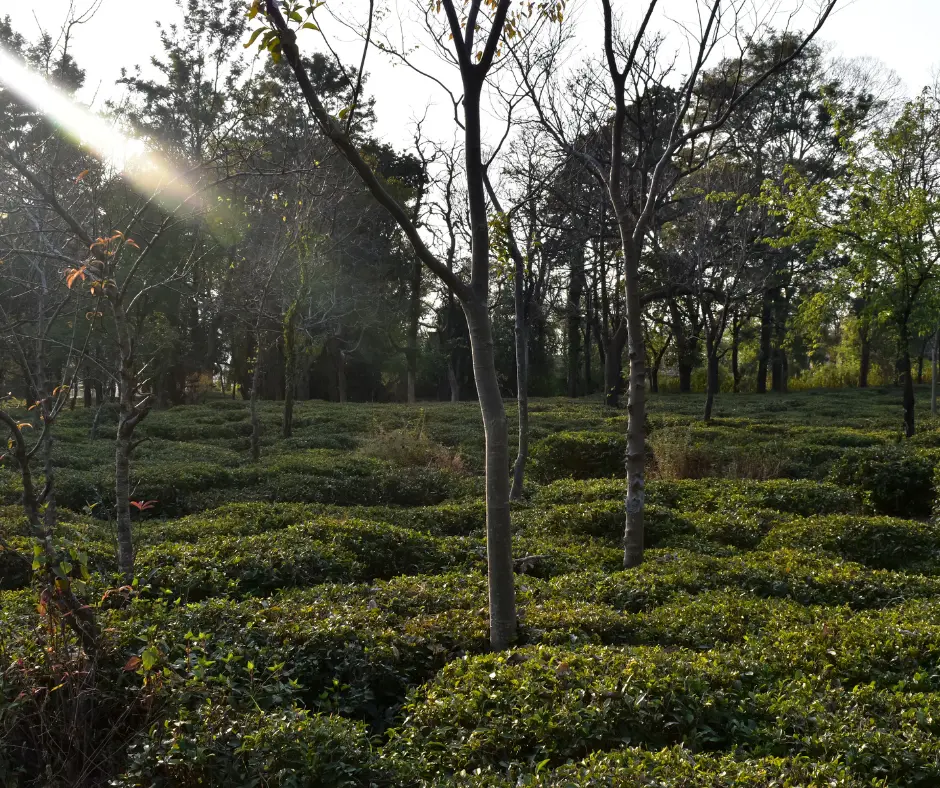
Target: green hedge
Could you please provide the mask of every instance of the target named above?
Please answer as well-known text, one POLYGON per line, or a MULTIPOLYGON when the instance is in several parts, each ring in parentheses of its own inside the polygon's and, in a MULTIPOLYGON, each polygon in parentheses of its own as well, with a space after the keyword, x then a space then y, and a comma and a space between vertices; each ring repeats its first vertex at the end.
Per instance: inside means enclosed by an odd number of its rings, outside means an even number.
MULTIPOLYGON (((750 480, 701 479, 697 480, 654 480, 647 483, 647 503, 683 510, 725 511, 733 508, 770 509, 803 516, 860 512, 861 504, 857 493, 835 485, 806 480, 750 480)), ((585 481, 566 479, 541 487, 533 499, 538 505, 583 503, 600 500, 623 499, 625 495, 625 483, 622 479, 585 481)))
POLYGON ((829 480, 846 487, 853 488, 862 493, 878 513, 892 516, 911 517, 925 517, 931 513, 934 497, 933 481, 936 464, 936 452, 931 450, 913 450, 903 446, 879 446, 870 448, 847 450, 840 460, 833 465, 829 475, 829 480))
POLYGON ((598 752, 581 761, 538 773, 524 772, 511 778, 492 775, 468 775, 440 782, 460 788, 608 788, 612 786, 649 786, 653 788, 791 788, 806 786, 833 788, 885 788, 884 778, 853 775, 840 760, 820 763, 805 756, 746 758, 732 754, 711 754, 695 753, 680 746, 651 751, 638 747, 628 747, 609 752, 598 752))
POLYGON ((548 482, 563 478, 586 479, 621 476, 624 472, 626 441, 624 434, 601 432, 559 432, 532 443, 529 456, 529 472, 535 481, 548 482))
POLYGON ((745 667, 736 655, 647 648, 615 649, 591 647, 575 650, 542 647, 479 656, 449 663, 433 681, 419 689, 405 706, 405 721, 385 749, 404 762, 420 762, 430 774, 485 768, 491 764, 560 764, 593 751, 633 745, 656 749, 682 742, 693 748, 731 746, 737 734, 747 732, 754 714, 741 676, 745 667))
POLYGON ((392 788, 403 784, 403 777, 382 760, 364 725, 334 716, 311 714, 301 709, 283 709, 232 716, 224 707, 208 704, 194 712, 158 725, 129 748, 127 771, 109 784, 118 788, 185 788, 189 786, 203 786, 219 788, 253 788, 262 785, 272 788, 297 788, 301 786, 322 786, 326 788, 392 788))
POLYGON ((933 572, 940 571, 940 525, 885 517, 867 517, 843 515, 792 520, 775 526, 761 545, 764 549, 795 548, 811 551, 825 551, 874 568, 887 569, 905 568, 933 572))
POLYGON ((720 557, 699 554, 680 549, 650 550, 644 564, 630 571, 609 573, 589 570, 553 578, 550 585, 564 596, 582 601, 608 604, 620 610, 641 611, 662 604, 679 593, 697 594, 709 590, 743 591, 759 597, 789 598, 806 605, 847 605, 855 609, 877 608, 895 604, 902 600, 929 597, 940 592, 940 579, 913 574, 871 569, 859 564, 788 549, 720 557))
POLYGON ((169 543, 144 547, 137 556, 137 573, 143 582, 157 589, 170 589, 174 594, 194 599, 223 594, 262 594, 281 588, 314 584, 330 581, 357 582, 406 574, 435 573, 482 563, 481 552, 458 537, 440 538, 385 524, 352 519, 344 520, 317 517, 309 521, 276 531, 244 537, 211 537, 191 543, 169 543))

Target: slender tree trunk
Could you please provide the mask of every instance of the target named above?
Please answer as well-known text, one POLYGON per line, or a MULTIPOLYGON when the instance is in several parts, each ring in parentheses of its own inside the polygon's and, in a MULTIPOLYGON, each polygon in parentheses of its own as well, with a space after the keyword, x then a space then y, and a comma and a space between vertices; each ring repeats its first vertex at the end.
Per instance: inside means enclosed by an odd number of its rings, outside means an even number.
POLYGON ((117 541, 119 570, 127 582, 133 578, 134 556, 130 502, 130 458, 132 446, 133 427, 127 415, 123 411, 120 415, 115 446, 115 481, 117 541))
POLYGON ((768 367, 771 356, 771 347, 773 332, 773 306, 774 288, 768 288, 762 293, 761 314, 760 339, 756 388, 757 393, 763 394, 767 392, 767 379, 768 367))
POLYGON ((592 373, 592 336, 589 310, 585 320, 584 333, 584 391, 585 395, 589 395, 593 393, 592 373))
POLYGON ((346 370, 346 363, 345 353, 342 348, 338 348, 336 357, 337 375, 337 381, 338 399, 341 404, 346 404, 348 400, 348 388, 346 370))
POLYGON ((261 344, 259 340, 249 397, 250 404, 251 438, 250 447, 252 463, 260 460, 261 449, 260 445, 261 437, 261 430, 260 415, 258 411, 258 402, 262 377, 263 355, 261 344))
POLYGON ((917 373, 917 384, 919 385, 923 384, 923 376, 925 357, 928 341, 929 343, 929 337, 925 337, 922 342, 918 356, 917 373))
POLYGON ((623 391, 623 351, 628 339, 628 326, 627 321, 623 319, 617 326, 610 338, 605 349, 604 358, 605 404, 609 407, 619 407, 621 395, 623 391))
POLYGON ((937 416, 937 388, 938 366, 938 345, 940 345, 940 329, 936 329, 933 337, 932 360, 931 391, 931 414, 937 416))
POLYGON ((412 269, 409 298, 409 317, 406 353, 407 367, 407 402, 413 405, 416 401, 417 370, 418 354, 418 339, 421 311, 421 298, 422 266, 420 260, 415 256, 412 269))
MULTIPOLYGON (((627 491, 625 506, 626 518, 624 541, 624 568, 636 567, 643 561, 644 549, 645 469, 646 450, 645 441, 646 420, 645 389, 645 365, 646 353, 641 314, 639 271, 639 250, 620 218, 621 235, 624 255, 624 279, 626 295, 626 320, 629 354, 628 415, 626 461, 627 491)), ((618 217, 623 217, 623 210, 618 210, 618 217)))
POLYGON ((740 334, 741 330, 741 322, 737 315, 733 316, 732 329, 731 358, 731 367, 733 387, 733 393, 738 394, 740 390, 741 377, 739 363, 740 334))
POLYGON ((903 394, 902 402, 904 413, 905 435, 909 438, 915 434, 915 415, 914 411, 915 401, 914 388, 910 350, 910 343, 907 325, 903 324, 900 328, 900 353, 899 366, 902 378, 903 394))
POLYGON ((569 398, 576 398, 578 394, 581 365, 580 328, 582 319, 581 304, 585 281, 584 276, 584 249, 580 239, 572 253, 566 309, 567 359, 567 390, 569 398))
POLYGON ((297 302, 293 301, 285 314, 284 327, 285 382, 285 395, 282 424, 282 435, 286 440, 292 436, 294 402, 296 393, 296 367, 297 363, 296 354, 296 326, 297 302))
POLYGON ((704 421, 708 423, 711 419, 715 397, 718 391, 719 383, 719 371, 718 342, 710 338, 707 341, 706 355, 707 359, 706 388, 706 396, 704 410, 704 421))
POLYGON ((493 340, 485 294, 478 303, 463 303, 469 329, 476 386, 483 420, 485 439, 485 455, 487 548, 491 646, 497 650, 505 649, 515 638, 517 625, 515 602, 509 502, 510 487, 509 482, 508 425, 496 371, 493 340))
POLYGON ((517 383, 518 431, 518 443, 517 454, 513 468, 513 476, 510 497, 511 501, 523 498, 525 470, 528 456, 529 436, 528 392, 528 329, 526 317, 525 288, 525 273, 522 256, 515 253, 514 296, 515 328, 515 343, 517 383))
POLYGON ((669 305, 672 322, 672 329, 676 344, 677 363, 679 376, 679 393, 691 393, 691 382, 695 359, 694 340, 687 331, 677 304, 674 299, 670 299, 669 305))
POLYGON ((772 388, 775 393, 786 393, 788 386, 788 361, 786 349, 786 332, 788 301, 782 288, 775 292, 774 341, 772 355, 772 388))
POLYGON ((447 371, 450 394, 450 402, 455 403, 460 402, 460 393, 459 372, 458 368, 459 364, 459 359, 455 357, 457 352, 451 351, 448 355, 447 371))
POLYGON ((860 318, 859 326, 860 360, 859 388, 867 388, 869 384, 869 380, 871 361, 871 347, 870 328, 866 319, 860 318))

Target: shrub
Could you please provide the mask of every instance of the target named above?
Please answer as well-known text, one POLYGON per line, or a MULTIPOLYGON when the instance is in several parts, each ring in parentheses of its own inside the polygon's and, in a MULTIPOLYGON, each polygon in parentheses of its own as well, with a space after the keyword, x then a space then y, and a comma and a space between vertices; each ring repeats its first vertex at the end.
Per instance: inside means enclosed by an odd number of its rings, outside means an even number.
POLYGON ((742 680, 742 666, 736 656, 641 647, 622 650, 594 647, 572 650, 541 647, 468 658, 449 663, 434 680, 418 690, 405 706, 406 719, 386 749, 404 762, 418 762, 432 774, 486 767, 491 764, 559 764, 593 751, 633 744, 655 749, 682 742, 693 748, 730 746, 735 734, 746 731, 753 715, 742 680))
POLYGON ((377 457, 403 467, 435 468, 453 473, 462 473, 467 470, 460 452, 443 445, 431 439, 426 432, 425 418, 423 409, 415 425, 387 431, 380 427, 374 435, 362 444, 360 451, 367 456, 377 457))
POLYGON ((459 788, 570 788, 577 786, 587 788, 609 788, 613 786, 654 786, 658 788, 754 788, 810 786, 826 786, 830 788, 882 788, 886 785, 881 778, 853 775, 840 761, 820 762, 801 755, 782 757, 745 758, 740 755, 695 753, 679 745, 652 752, 640 747, 619 748, 612 752, 595 752, 582 761, 533 774, 523 772, 510 778, 478 775, 459 777, 453 784, 459 788))
POLYGON ((480 557, 458 537, 438 538, 385 524, 352 519, 344 520, 317 517, 305 523, 247 537, 210 537, 191 544, 169 543, 144 548, 137 556, 138 575, 156 589, 171 589, 174 594, 193 599, 229 593, 246 594, 269 592, 276 589, 332 581, 356 582, 407 574, 432 573, 479 563, 480 557))
POLYGON ((776 525, 770 532, 762 546, 767 549, 787 547, 816 552, 823 551, 836 554, 844 559, 880 569, 923 568, 933 571, 940 569, 940 525, 883 517, 831 516, 796 520, 776 525))
POLYGON ((680 593, 696 594, 709 590, 743 591, 760 597, 780 597, 811 605, 847 605, 854 609, 885 607, 906 599, 928 597, 940 591, 940 579, 867 568, 855 563, 839 561, 830 556, 817 556, 794 550, 780 550, 723 557, 708 556, 677 549, 650 550, 647 560, 637 569, 610 574, 589 570, 553 578, 551 585, 555 592, 580 601, 607 604, 617 609, 639 612, 664 603, 680 593))
POLYGON ((401 776, 391 770, 387 762, 380 759, 363 724, 328 715, 312 714, 300 709, 282 709, 231 716, 222 705, 207 704, 203 708, 157 725, 130 748, 126 772, 110 784, 119 788, 186 788, 198 786, 214 786, 218 788, 251 788, 260 784, 274 788, 294 788, 298 786, 321 786, 333 788, 373 788, 402 785, 401 776))
POLYGON ((548 482, 564 478, 585 479, 620 476, 624 474, 626 439, 624 434, 597 432, 560 432, 534 442, 529 454, 529 472, 535 481, 548 482))
MULTIPOLYGON (((861 507, 858 494, 835 485, 806 480, 788 480, 784 479, 762 480, 701 479, 697 480, 654 480, 647 483, 647 500, 649 504, 685 510, 724 511, 730 508, 769 509, 803 516, 860 512, 861 507)), ((625 498, 626 486, 624 480, 592 480, 588 481, 560 480, 541 488, 534 497, 535 504, 577 503, 625 498)))
POLYGON ((727 434, 712 436, 700 428, 672 427, 652 431, 649 440, 654 462, 655 473, 661 478, 676 479, 694 479, 713 476, 722 476, 730 478, 744 478, 767 479, 783 475, 785 453, 778 443, 751 442, 741 446, 727 443, 727 434))
POLYGON ((690 523, 694 525, 695 532, 703 538, 722 544, 745 549, 752 549, 758 546, 764 538, 776 525, 790 520, 792 516, 772 509, 749 509, 744 508, 736 510, 732 509, 722 514, 708 512, 696 513, 689 516, 690 523))
MULTIPOLYGON (((532 508, 520 510, 515 514, 514 523, 527 534, 540 530, 548 534, 557 534, 561 533, 604 538, 618 542, 622 541, 625 524, 625 513, 623 500, 611 500, 552 507, 548 509, 532 508)), ((674 511, 663 507, 649 506, 645 511, 646 544, 652 547, 673 536, 693 532, 693 527, 691 523, 674 511)))
POLYGON ((879 446, 868 448, 847 450, 831 469, 828 479, 840 485, 853 488, 864 494, 876 511, 884 515, 920 517, 929 515, 933 504, 933 476, 936 463, 935 457, 926 451, 914 451, 903 446, 879 446))

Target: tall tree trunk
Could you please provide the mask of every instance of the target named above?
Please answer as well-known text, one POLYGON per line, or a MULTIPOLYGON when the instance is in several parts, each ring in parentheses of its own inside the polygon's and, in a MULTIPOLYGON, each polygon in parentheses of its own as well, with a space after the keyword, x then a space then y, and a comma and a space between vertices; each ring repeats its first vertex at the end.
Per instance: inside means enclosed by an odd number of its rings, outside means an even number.
POLYGON ((733 393, 740 393, 740 388, 741 376, 739 362, 740 336, 742 323, 738 315, 734 315, 732 324, 731 363, 731 368, 733 388, 733 393))
POLYGON ((293 300, 285 315, 284 328, 285 382, 285 394, 282 424, 282 435, 286 440, 292 436, 294 402, 296 394, 296 368, 297 364, 296 351, 296 332, 297 302, 293 300))
POLYGON ((860 321, 859 335, 860 347, 860 361, 859 388, 867 388, 869 385, 869 381, 871 362, 871 347, 870 328, 866 320, 860 321))
POLYGON ((756 387, 757 393, 767 393, 767 376, 771 355, 771 348, 773 332, 773 320, 774 312, 773 308, 774 288, 768 288, 762 293, 761 312, 760 339, 758 358, 758 365, 756 387))
POLYGON ((681 313, 675 300, 670 298, 669 304, 672 326, 672 331, 675 338, 680 393, 691 393, 691 382, 695 359, 695 340, 686 329, 681 313))
POLYGON ((937 416, 937 388, 938 366, 938 356, 940 341, 940 328, 934 332, 933 339, 931 381, 931 414, 937 416))
POLYGON ((133 578, 134 556, 131 515, 130 510, 130 459, 132 448, 133 427, 128 416, 124 413, 123 408, 119 418, 115 448, 115 485, 116 507, 116 523, 119 570, 127 582, 133 578))
POLYGON ((528 392, 528 327, 526 317, 525 278, 524 262, 518 250, 514 250, 515 273, 514 278, 515 344, 517 381, 518 437, 517 455, 513 467, 513 476, 510 497, 511 501, 523 498, 525 470, 528 456, 529 436, 528 392))
POLYGON ((262 376, 263 354, 261 343, 259 338, 250 391, 250 414, 251 430, 250 449, 252 463, 260 460, 261 449, 260 445, 261 437, 261 428, 260 415, 258 411, 258 403, 262 376))
POLYGON ((469 329, 475 380, 483 420, 485 440, 486 512, 488 577, 491 645, 496 651, 506 648, 515 639, 517 624, 515 602, 509 501, 510 487, 509 482, 508 425, 496 371, 494 347, 486 297, 482 295, 479 302, 462 303, 469 329))
POLYGON ((709 336, 706 341, 707 370, 706 375, 706 395, 703 420, 708 423, 711 419, 715 397, 718 391, 719 383, 719 371, 718 342, 709 336))
POLYGON ((641 313, 639 274, 639 249, 624 225, 622 209, 617 211, 624 253, 624 279, 626 295, 626 322, 629 352, 628 415, 626 460, 627 492, 625 505, 626 517, 624 540, 624 567, 629 568, 642 564, 644 552, 645 462, 646 453, 645 438, 646 425, 645 386, 645 368, 646 352, 641 313))
POLYGON ((788 301, 782 287, 775 292, 774 311, 774 339, 772 353, 772 388, 775 393, 786 393, 788 386, 788 361, 786 349, 786 333, 788 301))
POLYGON ((448 377, 448 382, 450 394, 450 402, 455 403, 460 401, 459 363, 459 358, 456 357, 456 351, 451 351, 448 355, 447 373, 448 377))
POLYGON ((578 394, 581 365, 580 358, 581 354, 580 331, 582 318, 581 303, 585 283, 584 270, 584 249, 579 240, 572 254, 566 308, 567 364, 567 393, 569 398, 576 398, 578 394))
POLYGON ((623 351, 628 339, 628 324, 626 320, 622 320, 617 326, 606 345, 604 353, 604 369, 605 403, 608 407, 619 407, 621 394, 623 393, 623 351))
POLYGON ((418 339, 421 311, 421 298, 422 266, 420 260, 415 256, 412 268, 412 273, 410 282, 408 328, 406 352, 407 370, 407 402, 413 405, 416 401, 417 369, 418 357, 418 339))
POLYGON ((904 413, 905 436, 909 438, 915 434, 915 415, 914 411, 915 403, 914 385, 910 349, 910 342, 907 325, 903 323, 900 327, 900 357, 898 366, 902 377, 903 395, 902 401, 904 413))
POLYGON ((584 391, 585 395, 589 395, 593 393, 592 371, 592 337, 590 315, 590 306, 585 318, 584 335, 584 391))
POLYGON ((928 336, 923 339, 918 356, 917 373, 917 384, 919 385, 923 384, 923 376, 925 357, 927 347, 930 337, 928 336))
POLYGON ((118 551, 118 569, 128 583, 133 579, 134 558, 130 504, 130 461, 134 446, 133 437, 137 426, 149 413, 151 399, 149 395, 135 403, 138 392, 138 384, 135 368, 134 344, 129 321, 121 299, 114 291, 107 289, 114 319, 119 355, 119 377, 118 381, 119 417, 116 435, 115 454, 115 505, 118 551))
POLYGON ((348 387, 346 369, 346 355, 342 348, 338 348, 336 359, 337 388, 339 403, 346 404, 348 400, 348 387))

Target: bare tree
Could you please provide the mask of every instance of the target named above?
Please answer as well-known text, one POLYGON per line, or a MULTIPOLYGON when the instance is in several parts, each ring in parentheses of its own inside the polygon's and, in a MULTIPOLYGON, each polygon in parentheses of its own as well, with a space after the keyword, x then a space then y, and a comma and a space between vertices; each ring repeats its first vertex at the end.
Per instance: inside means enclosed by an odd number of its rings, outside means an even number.
POLYGON ((623 259, 629 365, 627 449, 626 456, 627 485, 624 566, 629 568, 643 561, 645 490, 645 375, 646 353, 641 312, 644 298, 641 276, 641 255, 648 235, 669 196, 683 177, 701 168, 718 148, 718 133, 734 111, 772 74, 786 67, 816 35, 836 5, 836 0, 821 1, 809 32, 800 39, 796 47, 780 53, 764 73, 744 81, 743 64, 748 51, 766 26, 756 6, 746 0, 700 0, 697 32, 686 29, 691 59, 684 76, 673 74, 673 60, 662 53, 663 39, 652 34, 651 26, 659 1, 649 0, 636 33, 628 37, 621 36, 611 0, 602 0, 603 15, 602 64, 596 79, 605 106, 613 105, 613 114, 595 111, 593 117, 609 130, 610 157, 606 163, 589 153, 565 121, 561 93, 551 76, 559 69, 560 47, 554 45, 538 53, 524 46, 513 47, 520 80, 526 85, 544 128, 567 153, 580 159, 605 190, 618 226, 623 259), (698 91, 704 70, 727 43, 737 48, 737 57, 726 61, 732 73, 732 89, 716 96, 698 91), (746 23, 748 18, 758 20, 756 25, 746 23))
MULTIPOLYGON (((518 20, 509 17, 511 0, 500 0, 492 4, 470 0, 464 17, 453 0, 442 0, 441 5, 449 32, 453 60, 459 71, 463 92, 461 125, 464 139, 464 161, 471 242, 470 280, 462 279, 426 245, 410 211, 397 200, 367 162, 342 122, 327 111, 307 72, 296 43, 296 33, 288 24, 288 18, 302 20, 303 3, 287 4, 287 18, 275 0, 265 0, 262 15, 267 24, 260 44, 284 59, 291 68, 308 107, 322 129, 351 164, 377 201, 388 210, 410 242, 420 262, 453 292, 463 308, 469 330, 475 380, 483 422, 486 445, 485 456, 490 629, 490 645, 495 649, 505 649, 515 637, 517 628, 509 506, 508 424, 497 375, 489 307, 490 283, 490 233, 486 199, 481 108, 481 97, 507 28, 514 30, 518 20)), ((254 2, 251 15, 262 14, 262 3, 254 2)), ((306 6, 308 16, 314 15, 315 3, 306 6)), ((371 38, 366 34, 363 59, 371 38)), ((355 111, 355 101, 348 111, 355 111)))

